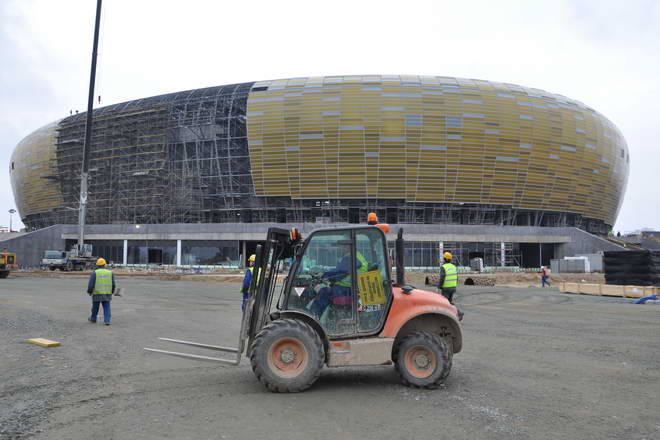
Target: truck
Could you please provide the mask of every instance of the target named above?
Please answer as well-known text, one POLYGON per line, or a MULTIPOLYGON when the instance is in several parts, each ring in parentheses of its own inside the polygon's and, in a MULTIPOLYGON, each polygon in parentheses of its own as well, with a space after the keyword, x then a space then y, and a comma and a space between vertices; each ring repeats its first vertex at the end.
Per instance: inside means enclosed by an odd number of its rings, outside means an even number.
POLYGON ((461 353, 463 342, 461 322, 463 314, 442 295, 420 289, 405 283, 403 230, 399 229, 396 244, 396 271, 391 268, 386 234, 390 226, 379 224, 314 230, 304 241, 296 227, 289 231, 275 227, 269 228, 265 245, 258 245, 251 283, 236 347, 226 347, 169 338, 160 340, 231 354, 226 357, 207 356, 147 348, 150 352, 238 366, 244 351, 258 380, 270 391, 286 393, 303 391, 313 385, 324 367, 393 365, 406 386, 431 389, 439 387, 449 377, 454 355, 461 353), (286 277, 282 279, 277 275, 285 260, 290 258, 294 259, 286 277))
POLYGON ((95 265, 96 258, 92 256, 92 244, 83 244, 81 249, 76 245, 68 251, 54 250, 46 250, 41 260, 41 269, 53 271, 57 269, 61 271, 80 271, 91 268, 95 265))
POLYGON ((7 247, 0 252, 0 279, 7 278, 11 270, 17 268, 16 258, 16 254, 8 252, 7 247))

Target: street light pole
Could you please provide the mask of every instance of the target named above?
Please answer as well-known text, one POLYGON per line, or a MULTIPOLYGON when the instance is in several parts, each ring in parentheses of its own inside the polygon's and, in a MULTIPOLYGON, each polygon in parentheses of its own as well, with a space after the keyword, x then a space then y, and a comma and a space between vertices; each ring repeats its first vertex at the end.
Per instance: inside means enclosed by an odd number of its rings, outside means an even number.
POLYGON ((12 216, 16 211, 16 210, 12 208, 13 209, 9 209, 10 219, 9 233, 13 232, 12 216))

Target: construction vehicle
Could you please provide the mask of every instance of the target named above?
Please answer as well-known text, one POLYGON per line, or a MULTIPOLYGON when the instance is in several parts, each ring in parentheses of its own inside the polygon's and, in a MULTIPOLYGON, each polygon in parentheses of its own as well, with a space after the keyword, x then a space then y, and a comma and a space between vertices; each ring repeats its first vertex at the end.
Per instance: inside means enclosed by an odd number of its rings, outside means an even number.
POLYGON ((270 390, 276 392, 297 392, 305 390, 317 380, 324 365, 332 367, 378 365, 394 365, 405 385, 432 389, 442 384, 450 373, 453 355, 462 350, 461 312, 444 297, 436 293, 417 289, 404 282, 404 252, 403 229, 399 230, 395 246, 396 282, 393 278, 385 233, 387 225, 374 225, 316 230, 304 241, 295 227, 291 231, 270 227, 265 245, 257 247, 254 273, 249 290, 249 300, 244 312, 237 348, 231 348, 167 338, 161 340, 233 354, 231 359, 197 355, 147 348, 146 350, 193 359, 238 365, 244 350, 258 379, 270 390), (278 283, 277 274, 284 260, 294 258, 287 276, 278 283))
POLYGON ((53 271, 57 269, 61 271, 81 271, 87 269, 91 269, 94 265, 96 258, 92 256, 92 244, 83 244, 82 246, 74 245, 69 251, 49 250, 45 251, 41 260, 41 266, 43 270, 49 270, 53 271))
POLYGON ((17 268, 16 255, 15 253, 9 253, 7 248, 4 248, 0 254, 0 278, 7 278, 11 270, 17 268))

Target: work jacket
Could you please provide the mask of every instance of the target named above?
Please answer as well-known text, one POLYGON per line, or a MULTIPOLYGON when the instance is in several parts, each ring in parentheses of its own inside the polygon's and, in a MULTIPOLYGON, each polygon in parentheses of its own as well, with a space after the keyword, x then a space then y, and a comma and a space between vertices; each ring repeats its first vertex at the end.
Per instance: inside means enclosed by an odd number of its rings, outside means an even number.
POLYGON ((446 263, 441 266, 440 286, 438 287, 443 288, 455 288, 458 283, 458 275, 456 266, 450 263, 446 263))
POLYGON ((87 293, 93 295, 93 302, 104 301, 110 301, 115 289, 115 280, 113 272, 101 266, 91 273, 88 283, 87 293))
MULTIPOLYGON (((364 257, 360 252, 356 252, 357 263, 356 264, 358 273, 362 273, 367 272, 368 267, 368 263, 364 257)), ((350 262, 346 266, 348 273, 342 280, 336 283, 339 286, 351 288, 352 284, 350 270, 350 262)), ((342 265, 343 264, 338 265, 338 269, 342 265)), ((350 261, 350 256, 348 256, 348 260, 350 261)))

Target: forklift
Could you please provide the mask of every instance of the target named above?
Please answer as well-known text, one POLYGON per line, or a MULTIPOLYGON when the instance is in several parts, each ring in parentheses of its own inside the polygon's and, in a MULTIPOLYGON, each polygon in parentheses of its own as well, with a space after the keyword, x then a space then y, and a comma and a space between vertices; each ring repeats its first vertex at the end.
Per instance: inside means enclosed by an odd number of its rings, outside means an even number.
POLYGON ((10 253, 6 247, 0 253, 0 279, 9 277, 10 270, 17 268, 16 255, 15 253, 10 253))
POLYGON ((153 352, 238 366, 244 351, 256 376, 272 392, 300 392, 310 387, 317 380, 324 365, 332 367, 380 365, 394 365, 404 385, 420 388, 433 389, 441 385, 450 373, 453 355, 462 350, 461 312, 444 297, 436 293, 417 289, 404 282, 404 250, 403 229, 399 229, 395 245, 396 280, 392 279, 391 261, 385 233, 390 230, 387 224, 376 224, 350 227, 314 230, 304 241, 297 229, 269 228, 265 244, 257 246, 255 264, 249 290, 249 300, 244 310, 237 348, 231 348, 167 338, 158 338, 165 341, 232 354, 233 358, 222 358, 145 348, 153 352), (291 265, 285 277, 280 273, 285 262, 291 265))

